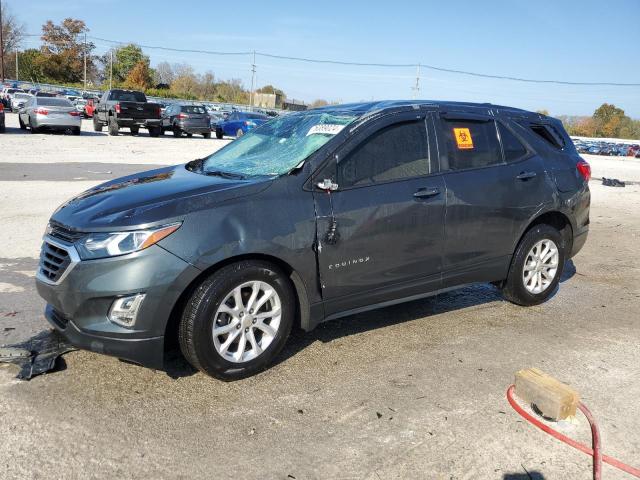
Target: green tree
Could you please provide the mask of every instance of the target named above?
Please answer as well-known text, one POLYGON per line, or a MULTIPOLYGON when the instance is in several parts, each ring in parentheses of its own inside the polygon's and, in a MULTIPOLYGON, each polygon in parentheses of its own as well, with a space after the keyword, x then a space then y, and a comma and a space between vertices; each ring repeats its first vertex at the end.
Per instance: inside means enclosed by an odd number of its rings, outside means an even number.
POLYGON ((66 18, 60 25, 56 25, 50 20, 43 25, 41 39, 43 43, 41 50, 42 55, 38 59, 38 66, 42 69, 43 75, 52 80, 65 83, 79 82, 83 79, 84 71, 84 56, 87 55, 87 70, 93 74, 95 68, 91 52, 95 47, 91 42, 84 43, 84 35, 89 31, 84 21, 71 18, 66 18))
MULTIPOLYGON (((141 62, 145 63, 148 70, 150 62, 149 57, 145 55, 140 47, 134 44, 129 44, 113 50, 113 78, 114 82, 124 82, 137 64, 141 62)), ((102 63, 105 64, 106 69, 109 69, 110 57, 109 51, 102 59, 102 63)), ((110 77, 108 71, 106 72, 106 78, 110 77)))
POLYGON ((256 93, 260 93, 271 94, 281 95, 284 100, 286 97, 286 95, 284 91, 271 85, 266 85, 256 90, 256 93))
POLYGON ((26 80, 34 82, 40 82, 44 77, 44 73, 41 67, 41 61, 40 59, 42 55, 41 51, 37 49, 28 49, 18 53, 19 73, 20 80, 26 80))
POLYGON ((548 110, 544 109, 540 109, 536 111, 536 113, 547 116, 549 116, 549 114, 548 110))
POLYGON ((595 123, 595 135, 601 137, 616 137, 619 135, 619 131, 623 123, 623 120, 626 116, 624 110, 621 109, 612 104, 603 103, 594 113, 593 116, 595 123))

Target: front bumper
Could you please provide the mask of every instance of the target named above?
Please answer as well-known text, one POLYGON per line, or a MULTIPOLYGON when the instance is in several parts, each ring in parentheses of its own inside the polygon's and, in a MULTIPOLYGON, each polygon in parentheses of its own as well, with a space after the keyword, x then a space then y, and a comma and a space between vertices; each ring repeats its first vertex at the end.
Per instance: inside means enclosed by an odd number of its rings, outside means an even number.
POLYGON ((49 282, 38 272, 36 283, 38 293, 47 303, 44 316, 54 327, 74 345, 80 348, 121 358, 154 368, 161 368, 163 362, 165 330, 174 306, 182 293, 201 271, 159 246, 155 245, 144 250, 127 255, 103 259, 80 261, 72 265, 68 273, 57 283, 49 282), (133 326, 129 329, 113 323, 107 317, 115 298, 145 292, 145 298, 133 326))

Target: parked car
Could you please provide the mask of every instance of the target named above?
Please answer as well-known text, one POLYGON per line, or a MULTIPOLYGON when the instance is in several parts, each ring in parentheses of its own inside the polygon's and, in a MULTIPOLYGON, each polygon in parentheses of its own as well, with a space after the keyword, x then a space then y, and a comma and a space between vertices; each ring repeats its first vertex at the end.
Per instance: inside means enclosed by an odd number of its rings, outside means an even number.
POLYGON ((4 107, 10 109, 11 107, 11 102, 13 98, 13 96, 17 93, 24 93, 24 90, 18 88, 14 88, 8 87, 10 88, 4 88, 2 92, 2 102, 4 105, 4 107))
POLYGON ((5 125, 5 117, 4 106, 2 102, 0 102, 0 133, 4 133, 6 128, 5 125))
POLYGON ((32 133, 37 133, 43 130, 69 130, 75 135, 80 135, 81 131, 81 119, 80 114, 69 100, 61 97, 57 98, 32 96, 18 112, 19 124, 21 129, 29 128, 32 133))
POLYGON ((26 93, 15 92, 11 100, 11 111, 16 112, 25 104, 27 100, 33 97, 33 95, 26 93))
POLYGON ((225 121, 225 115, 220 112, 210 112, 209 114, 210 124, 210 128, 213 133, 217 130, 218 125, 225 121))
POLYGON ((256 127, 261 125, 270 119, 265 115, 257 113, 233 111, 228 116, 225 121, 218 123, 216 129, 216 136, 219 140, 225 135, 239 137, 256 127))
POLYGON ((36 277, 37 290, 46 302, 45 317, 72 345, 162 369, 165 345, 177 342, 187 360, 197 369, 226 380, 244 377, 265 368, 281 351, 294 324, 308 331, 324 321, 424 297, 471 282, 493 282, 510 302, 526 306, 542 303, 556 292, 566 260, 582 250, 589 230, 589 165, 578 155, 559 120, 518 109, 479 104, 413 101, 369 103, 325 107, 278 117, 207 157, 116 179, 90 189, 59 207, 49 220, 36 277))
POLYGON ((189 138, 194 134, 201 134, 205 138, 211 138, 211 130, 209 117, 203 105, 181 104, 173 104, 166 107, 161 123, 162 133, 168 130, 172 131, 174 136, 180 137, 185 133, 189 138))
POLYGON ((78 112, 80 113, 81 117, 84 117, 85 113, 85 108, 87 101, 87 100, 81 98, 77 98, 72 102, 78 112))
POLYGON ((133 135, 137 135, 140 127, 147 129, 150 136, 155 137, 159 136, 161 131, 160 105, 148 101, 144 93, 138 91, 118 89, 113 89, 105 92, 101 98, 93 115, 93 125, 95 131, 102 131, 104 126, 108 126, 109 135, 117 135, 122 127, 129 128, 133 135))

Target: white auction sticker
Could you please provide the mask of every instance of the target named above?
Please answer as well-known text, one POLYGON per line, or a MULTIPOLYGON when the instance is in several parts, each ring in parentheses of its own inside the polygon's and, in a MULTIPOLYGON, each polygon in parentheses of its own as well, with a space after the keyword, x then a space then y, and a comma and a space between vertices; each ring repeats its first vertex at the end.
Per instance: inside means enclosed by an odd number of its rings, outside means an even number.
POLYGON ((321 134, 334 135, 340 132, 346 125, 332 124, 319 124, 310 128, 306 136, 309 136, 315 134, 321 134))

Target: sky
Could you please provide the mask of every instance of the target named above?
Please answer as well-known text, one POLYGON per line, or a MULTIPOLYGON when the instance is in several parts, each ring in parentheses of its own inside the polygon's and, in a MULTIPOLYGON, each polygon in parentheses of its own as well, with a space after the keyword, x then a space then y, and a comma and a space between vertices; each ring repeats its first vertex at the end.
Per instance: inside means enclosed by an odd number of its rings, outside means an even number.
MULTIPOLYGON (((255 51, 278 55, 365 63, 424 64, 445 68, 514 77, 578 82, 640 83, 640 0, 553 0, 521 1, 516 0, 396 1, 325 0, 312 2, 285 0, 232 2, 140 0, 3 0, 3 4, 25 24, 29 33, 39 34, 46 19, 57 23, 68 16, 86 21, 90 36, 143 45, 227 52, 255 51)), ((417 73, 415 66, 396 68, 305 63, 257 56, 256 63, 256 86, 272 84, 284 90, 289 97, 309 102, 319 98, 342 102, 411 98, 487 102, 534 110, 546 109, 553 115, 590 115, 603 102, 614 103, 632 117, 640 119, 640 87, 578 86, 526 83, 454 74, 421 68, 418 92, 414 91, 417 73)), ((239 78, 248 89, 251 84, 251 55, 225 56, 144 49, 154 65, 162 61, 191 64, 198 72, 212 71, 218 79, 239 78)), ((99 55, 113 45, 93 39, 99 55)), ((38 47, 39 38, 29 38, 23 47, 38 47)))

